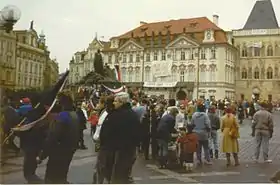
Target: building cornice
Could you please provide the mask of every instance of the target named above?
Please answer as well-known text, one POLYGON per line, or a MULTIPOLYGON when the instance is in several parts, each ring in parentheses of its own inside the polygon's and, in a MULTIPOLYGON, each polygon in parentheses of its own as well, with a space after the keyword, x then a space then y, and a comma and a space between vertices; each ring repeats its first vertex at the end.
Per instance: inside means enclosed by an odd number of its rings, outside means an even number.
POLYGON ((20 43, 18 41, 17 45, 20 49, 20 47, 23 48, 30 50, 35 51, 42 54, 46 54, 46 51, 41 49, 30 46, 26 44, 20 43))
POLYGON ((279 35, 280 33, 280 28, 276 28, 278 29, 261 29, 245 30, 233 30, 233 35, 234 37, 251 36, 266 36, 279 35))

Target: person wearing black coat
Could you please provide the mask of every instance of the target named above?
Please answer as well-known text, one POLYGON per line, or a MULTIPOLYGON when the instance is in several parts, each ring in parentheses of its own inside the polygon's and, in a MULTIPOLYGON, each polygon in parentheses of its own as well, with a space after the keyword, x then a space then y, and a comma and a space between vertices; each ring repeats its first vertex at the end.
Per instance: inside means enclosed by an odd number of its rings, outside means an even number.
POLYGON ((81 149, 87 149, 87 148, 84 143, 84 134, 83 132, 86 128, 87 119, 86 118, 83 111, 82 112, 81 105, 78 105, 76 110, 79 121, 79 131, 80 131, 78 148, 81 149))
POLYGON ((53 112, 54 115, 49 125, 49 129, 47 137, 45 141, 43 149, 37 158, 37 162, 39 163, 48 157, 47 166, 45 176, 45 184, 63 184, 68 183, 67 178, 69 167, 77 147, 79 139, 79 122, 78 117, 73 107, 73 103, 70 97, 66 95, 62 95, 59 100, 61 108, 57 108, 57 112, 53 112))
POLYGON ((129 98, 129 94, 122 92, 117 94, 116 95, 114 101, 115 110, 107 116, 104 122, 103 122, 100 134, 100 152, 103 156, 99 164, 104 167, 104 171, 105 177, 110 183, 117 184, 125 184, 130 182, 130 175, 133 164, 135 159, 136 151, 136 147, 139 145, 141 134, 139 131, 140 127, 140 121, 136 113, 132 109, 130 105, 129 98))

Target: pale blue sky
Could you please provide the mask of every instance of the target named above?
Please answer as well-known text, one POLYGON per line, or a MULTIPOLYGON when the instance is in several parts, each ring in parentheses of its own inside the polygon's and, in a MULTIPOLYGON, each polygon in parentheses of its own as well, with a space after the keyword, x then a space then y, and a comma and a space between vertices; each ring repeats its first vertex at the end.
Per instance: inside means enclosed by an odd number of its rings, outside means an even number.
MULTIPOLYGON (((226 29, 235 29, 242 28, 256 0, 161 0, 66 0, 0 0, 0 8, 10 4, 15 5, 21 9, 22 14, 21 18, 14 28, 19 29, 28 29, 31 20, 34 20, 34 26, 38 33, 44 30, 49 48, 52 57, 56 57, 60 67, 61 72, 65 71, 72 56, 76 51, 85 49, 94 37, 97 31, 99 36, 104 36, 106 40, 113 36, 119 35, 129 30, 138 26, 140 21, 150 22, 184 18, 206 16, 212 20, 212 15, 217 13, 220 17, 219 22, 220 27, 226 29)), ((272 0, 278 21, 280 21, 280 0, 272 0)))

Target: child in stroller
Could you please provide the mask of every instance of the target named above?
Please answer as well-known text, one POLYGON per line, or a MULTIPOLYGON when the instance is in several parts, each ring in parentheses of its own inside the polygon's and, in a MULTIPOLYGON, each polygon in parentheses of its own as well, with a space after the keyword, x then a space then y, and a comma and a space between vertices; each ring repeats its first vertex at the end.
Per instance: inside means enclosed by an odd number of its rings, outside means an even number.
POLYGON ((187 127, 187 133, 185 128, 180 128, 180 135, 177 140, 178 146, 178 155, 180 163, 186 170, 187 171, 189 172, 193 170, 194 162, 194 153, 196 152, 198 143, 198 139, 195 133, 192 132, 194 127, 194 125, 192 124, 188 124, 187 127))

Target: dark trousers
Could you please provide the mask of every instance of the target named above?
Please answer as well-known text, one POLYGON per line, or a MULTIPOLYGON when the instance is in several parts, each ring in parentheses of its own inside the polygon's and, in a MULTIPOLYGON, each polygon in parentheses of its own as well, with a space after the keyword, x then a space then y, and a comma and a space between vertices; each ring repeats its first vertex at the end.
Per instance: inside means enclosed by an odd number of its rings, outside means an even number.
POLYGON ((75 150, 69 149, 57 149, 51 153, 48 160, 47 165, 45 176, 45 183, 48 184, 61 184, 68 183, 67 180, 67 176, 70 164, 72 160, 75 150))
POLYGON ((81 147, 85 146, 84 143, 84 135, 83 131, 85 130, 81 129, 80 128, 79 137, 79 147, 81 147))
POLYGON ((136 149, 134 146, 133 148, 123 149, 124 150, 119 150, 115 152, 114 161, 111 179, 111 183, 114 184, 128 184, 131 182, 130 179, 131 172, 133 164, 134 164, 136 153, 136 149))
POLYGON ((28 183, 37 183, 41 182, 41 180, 36 174, 37 164, 36 157, 38 156, 39 152, 39 150, 38 149, 30 148, 24 148, 23 150, 24 154, 23 169, 24 178, 26 179, 28 183))
POLYGON ((141 143, 141 148, 144 155, 145 159, 148 159, 149 158, 149 154, 150 142, 150 137, 148 136, 144 136, 141 143))
POLYGON ((115 155, 113 150, 109 150, 102 148, 99 149, 96 166, 96 170, 94 173, 93 178, 93 182, 97 184, 103 184, 104 180, 105 180, 108 182, 112 181, 111 180, 112 172, 114 161, 114 155, 115 155))
POLYGON ((151 145, 152 153, 152 157, 153 159, 157 159, 158 155, 158 146, 157 139, 156 138, 152 138, 151 145))
POLYGON ((207 140, 199 140, 198 144, 197 153, 196 152, 197 156, 197 160, 200 162, 202 162, 201 156, 202 152, 202 147, 204 152, 205 158, 209 163, 210 161, 209 141, 207 140))

